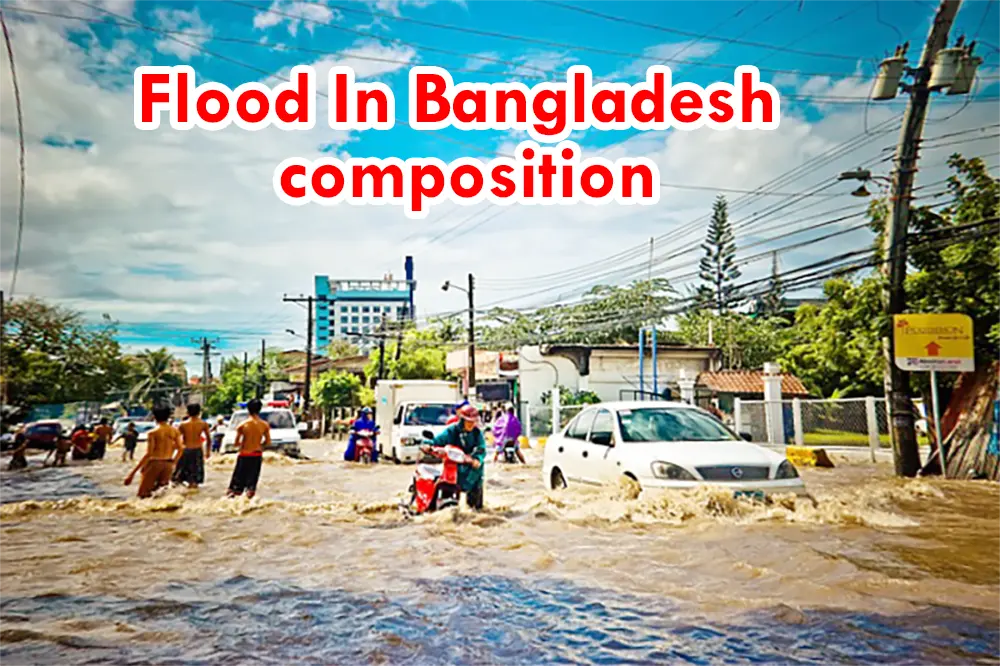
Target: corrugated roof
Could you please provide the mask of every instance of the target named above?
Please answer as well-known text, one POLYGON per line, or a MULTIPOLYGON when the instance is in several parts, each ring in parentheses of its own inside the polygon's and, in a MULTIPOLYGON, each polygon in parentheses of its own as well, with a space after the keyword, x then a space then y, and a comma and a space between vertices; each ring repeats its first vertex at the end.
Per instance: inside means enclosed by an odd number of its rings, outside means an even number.
MULTIPOLYGON (((764 371, 728 370, 715 372, 703 372, 698 375, 697 384, 717 392, 743 394, 764 394, 764 371)), ((809 392, 800 379, 793 375, 786 373, 782 373, 782 396, 807 396, 809 392)))

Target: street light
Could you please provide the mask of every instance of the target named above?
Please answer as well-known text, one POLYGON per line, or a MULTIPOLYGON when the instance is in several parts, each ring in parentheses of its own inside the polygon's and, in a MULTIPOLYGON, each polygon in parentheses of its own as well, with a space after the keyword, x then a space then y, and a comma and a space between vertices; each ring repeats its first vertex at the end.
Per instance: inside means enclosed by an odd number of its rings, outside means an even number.
POLYGON ((865 183, 869 181, 883 182, 887 184, 892 182, 889 178, 884 176, 873 175, 870 170, 859 167, 854 170, 842 172, 837 179, 838 181, 853 180, 861 181, 860 186, 850 194, 853 196, 861 198, 870 196, 870 193, 865 186, 865 183))
POLYGON ((474 277, 472 273, 468 273, 468 287, 467 289, 454 284, 447 280, 442 285, 442 291, 447 291, 450 289, 455 289, 464 292, 468 295, 468 373, 467 392, 470 399, 474 398, 475 385, 476 381, 475 372, 475 338, 474 315, 475 310, 474 305, 474 277))

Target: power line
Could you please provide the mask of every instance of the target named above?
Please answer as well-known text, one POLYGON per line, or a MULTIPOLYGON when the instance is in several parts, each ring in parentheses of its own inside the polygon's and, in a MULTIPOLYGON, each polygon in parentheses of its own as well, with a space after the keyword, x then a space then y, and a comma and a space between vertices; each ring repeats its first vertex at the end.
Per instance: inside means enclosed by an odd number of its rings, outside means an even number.
POLYGON ((15 61, 12 43, 3 10, 0 10, 0 24, 3 34, 11 70, 11 75, 15 104, 18 132, 19 154, 19 191, 18 218, 15 253, 12 271, 10 291, 10 299, 14 297, 22 245, 26 184, 26 171, 25 164, 26 152, 22 106, 19 85, 16 72, 15 61))
MULTIPOLYGON (((543 4, 557 7, 566 10, 594 16, 609 21, 617 22, 667 33, 698 38, 699 34, 627 18, 611 15, 591 9, 567 4, 553 0, 542 0, 543 4)), ((792 49, 787 46, 778 46, 764 43, 718 36, 713 36, 714 41, 729 43, 733 43, 780 52, 806 56, 845 60, 858 61, 860 57, 834 53, 817 52, 792 49)))

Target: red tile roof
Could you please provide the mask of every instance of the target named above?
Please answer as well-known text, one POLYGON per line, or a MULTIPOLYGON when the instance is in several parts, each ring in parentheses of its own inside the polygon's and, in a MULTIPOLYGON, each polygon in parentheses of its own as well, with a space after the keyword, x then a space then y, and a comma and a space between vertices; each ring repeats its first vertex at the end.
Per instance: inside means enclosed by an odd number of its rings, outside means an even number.
MULTIPOLYGON (((763 371, 728 370, 715 372, 703 372, 698 375, 697 384, 716 392, 742 394, 764 394, 763 371)), ((808 396, 809 392, 799 378, 790 374, 782 373, 782 396, 808 396)))

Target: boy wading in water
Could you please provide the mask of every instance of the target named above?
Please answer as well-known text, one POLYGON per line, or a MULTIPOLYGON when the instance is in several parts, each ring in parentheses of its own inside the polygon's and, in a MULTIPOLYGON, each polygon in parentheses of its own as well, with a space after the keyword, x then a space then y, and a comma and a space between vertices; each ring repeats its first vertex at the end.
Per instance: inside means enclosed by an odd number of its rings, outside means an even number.
POLYGON ((134 453, 137 445, 139 434, 134 423, 130 422, 125 430, 119 437, 123 442, 124 448, 122 456, 122 462, 129 460, 134 460, 134 453))
POLYGON ((259 416, 262 406, 260 399, 253 399, 246 405, 250 418, 237 427, 235 445, 239 453, 227 495, 233 497, 246 493, 248 498, 254 497, 262 465, 263 448, 271 444, 270 425, 259 416))
POLYGON ((180 424, 179 429, 183 438, 184 450, 176 466, 172 479, 174 483, 186 483, 189 487, 194 488, 204 482, 204 461, 210 457, 211 434, 209 425, 200 418, 200 405, 192 404, 187 406, 188 418, 180 424), (205 438, 205 447, 203 454, 201 441, 203 434, 205 438))
POLYGON ((126 486, 130 485, 137 471, 142 470, 142 476, 138 492, 138 498, 149 498, 155 490, 169 484, 174 463, 183 451, 182 434, 168 423, 171 412, 171 407, 157 407, 153 411, 158 427, 148 433, 146 453, 124 480, 126 486))

